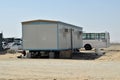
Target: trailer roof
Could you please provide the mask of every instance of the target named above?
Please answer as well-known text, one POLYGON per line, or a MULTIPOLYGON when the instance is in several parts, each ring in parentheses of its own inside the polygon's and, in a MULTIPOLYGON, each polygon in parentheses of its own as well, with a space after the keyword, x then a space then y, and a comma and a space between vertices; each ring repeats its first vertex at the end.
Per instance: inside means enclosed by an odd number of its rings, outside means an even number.
POLYGON ((53 20, 46 20, 38 19, 40 20, 35 20, 25 21, 21 23, 24 24, 28 24, 34 22, 47 22, 56 23, 60 23, 65 24, 79 28, 83 29, 81 28, 83 27, 81 27, 67 23, 59 21, 53 20))
POLYGON ((51 20, 29 20, 31 21, 27 21, 21 22, 24 24, 25 23, 38 22, 55 22, 55 23, 59 21, 51 20))

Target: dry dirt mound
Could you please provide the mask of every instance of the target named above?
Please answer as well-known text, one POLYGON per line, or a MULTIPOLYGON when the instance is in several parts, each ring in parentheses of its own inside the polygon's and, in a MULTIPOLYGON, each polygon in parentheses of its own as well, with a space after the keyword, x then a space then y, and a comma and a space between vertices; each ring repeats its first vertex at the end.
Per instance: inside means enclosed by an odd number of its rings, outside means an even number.
POLYGON ((96 60, 100 60, 111 61, 120 61, 120 45, 110 45, 112 46, 106 49, 105 50, 106 54, 98 59, 96 60))
POLYGON ((109 52, 108 54, 108 52, 103 56, 96 60, 100 60, 111 61, 117 61, 115 60, 120 61, 120 51, 118 52, 112 51, 114 52, 109 52))

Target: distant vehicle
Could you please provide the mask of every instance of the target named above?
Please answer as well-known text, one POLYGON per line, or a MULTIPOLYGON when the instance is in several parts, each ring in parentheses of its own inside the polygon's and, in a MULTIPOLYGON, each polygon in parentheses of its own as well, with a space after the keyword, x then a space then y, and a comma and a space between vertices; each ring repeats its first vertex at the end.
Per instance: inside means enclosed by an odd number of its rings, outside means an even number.
POLYGON ((102 33, 83 33, 83 46, 85 49, 86 50, 90 50, 94 48, 106 48, 110 46, 110 37, 109 32, 104 32, 102 33))
POLYGON ((3 49, 7 49, 16 50, 22 49, 22 40, 19 38, 5 38, 3 42, 2 41, 2 45, 3 49))

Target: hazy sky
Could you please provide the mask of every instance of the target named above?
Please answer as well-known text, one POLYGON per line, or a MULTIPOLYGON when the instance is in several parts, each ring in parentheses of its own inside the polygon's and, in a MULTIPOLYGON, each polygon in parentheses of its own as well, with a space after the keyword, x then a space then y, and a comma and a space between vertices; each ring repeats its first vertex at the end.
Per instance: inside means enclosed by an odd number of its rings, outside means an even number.
POLYGON ((111 40, 113 42, 120 42, 120 4, 120 0, 0 0, 0 31, 3 32, 5 38, 6 37, 21 37, 22 33, 21 22, 24 21, 38 19, 50 19, 57 20, 69 23, 83 27, 83 31, 88 32, 103 32, 107 31, 110 32, 111 40))

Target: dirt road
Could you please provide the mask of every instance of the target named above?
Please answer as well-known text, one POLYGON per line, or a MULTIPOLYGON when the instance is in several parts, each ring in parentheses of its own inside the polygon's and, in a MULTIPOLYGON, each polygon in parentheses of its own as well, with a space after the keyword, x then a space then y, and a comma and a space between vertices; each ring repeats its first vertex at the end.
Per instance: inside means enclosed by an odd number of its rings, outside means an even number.
POLYGON ((88 60, 70 59, 18 59, 15 57, 19 54, 12 54, 0 55, 0 80, 120 80, 120 53, 119 48, 120 50, 120 45, 112 45, 110 48, 106 49, 106 54, 103 56, 97 59, 93 60, 88 60), (116 47, 118 48, 115 48, 116 47))

